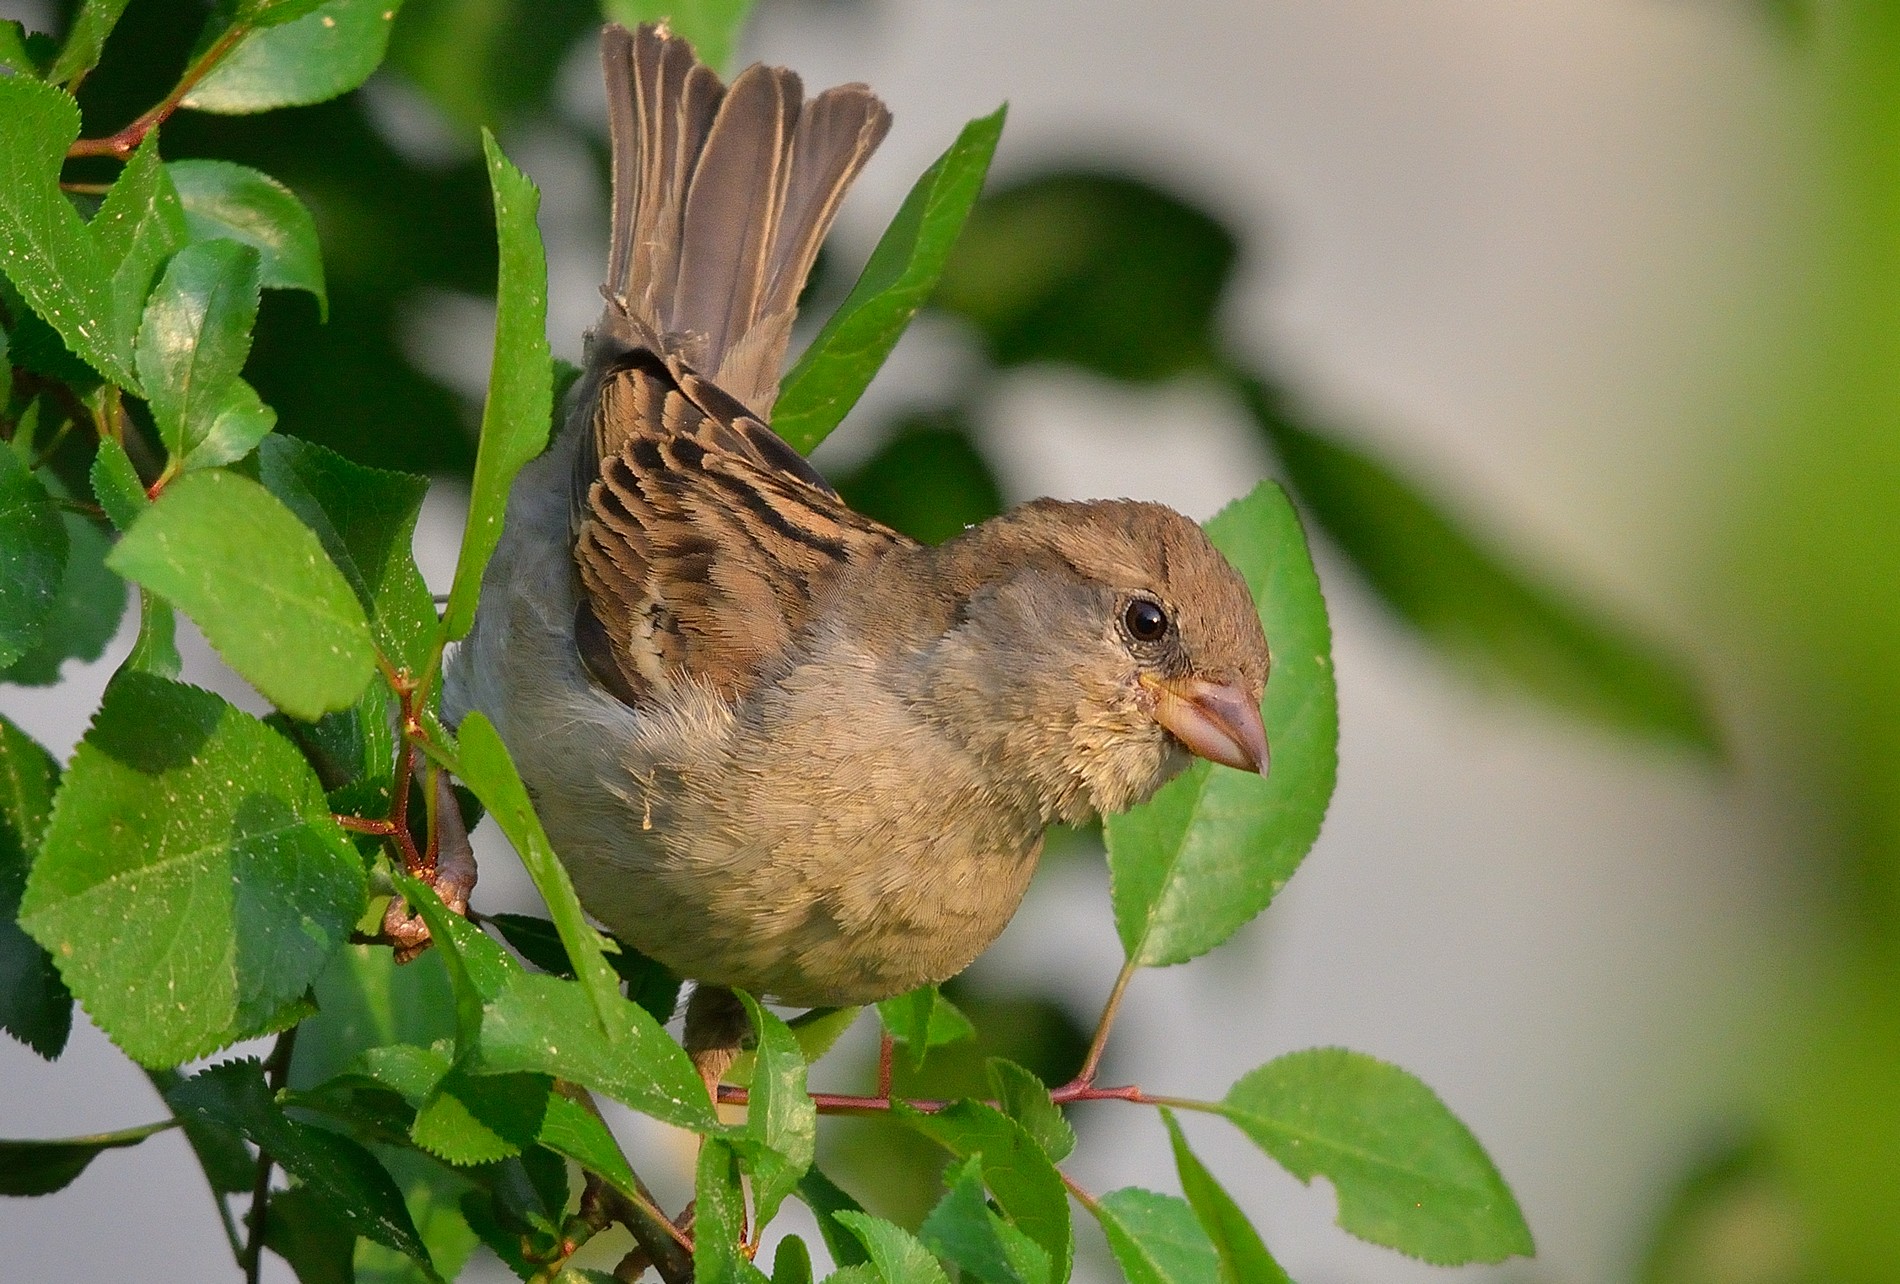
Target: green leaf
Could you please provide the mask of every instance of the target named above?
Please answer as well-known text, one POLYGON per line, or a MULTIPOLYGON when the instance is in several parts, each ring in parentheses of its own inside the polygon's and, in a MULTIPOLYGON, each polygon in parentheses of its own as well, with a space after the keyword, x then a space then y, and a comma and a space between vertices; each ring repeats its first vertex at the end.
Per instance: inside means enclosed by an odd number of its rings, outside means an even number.
POLYGON ((835 480, 838 491, 852 508, 923 543, 938 544, 1003 511, 1003 502, 999 482, 973 442, 968 426, 959 415, 919 415, 906 420, 869 459, 835 480))
POLYGON ((50 36, 40 32, 27 33, 19 20, 2 20, 0 24, 0 65, 26 77, 39 77, 42 70, 57 53, 57 45, 50 36))
POLYGON ((610 1031, 618 1025, 616 1014, 624 1003, 615 974, 606 960, 598 933, 587 922, 567 873, 548 840, 504 744, 486 717, 477 712, 469 714, 459 729, 460 756, 455 772, 476 794, 515 847, 550 912, 583 990, 589 995, 599 1016, 599 1028, 610 1031))
POLYGON ((356 1231, 343 1219, 333 1214, 308 1186, 276 1191, 270 1199, 264 1237, 266 1246, 292 1265, 300 1284, 357 1284, 353 1261, 357 1243, 356 1231))
POLYGON ((1062 1284, 1069 1278, 1073 1247, 1068 1197, 1059 1174, 1038 1143, 1015 1120, 980 1102, 964 1100, 929 1115, 900 1105, 893 1113, 915 1130, 935 1140, 959 1158, 981 1155, 985 1182, 1007 1218, 1046 1252, 1052 1263, 1051 1281, 1062 1284))
POLYGON ((814 1165, 808 1168, 798 1184, 798 1196, 812 1212, 826 1246, 834 1262, 842 1268, 865 1264, 870 1260, 859 1240, 838 1221, 839 1215, 848 1212, 863 1212, 862 1206, 849 1194, 839 1187, 814 1165))
POLYGON ((1178 1197, 1132 1188, 1111 1191, 1090 1207, 1104 1231, 1127 1284, 1218 1284, 1220 1273, 1216 1251, 1188 1204, 1178 1197))
MULTIPOLYGON (((233 1194, 252 1190, 255 1178, 255 1156, 236 1132, 221 1125, 215 1125, 195 1117, 180 1120, 187 1139, 214 1193, 233 1194)), ((144 1073, 161 1098, 165 1098, 184 1079, 175 1069, 148 1069, 144 1073)))
POLYGON ((248 1059, 217 1064, 181 1083, 167 1097, 175 1111, 235 1130, 265 1151, 330 1213, 348 1225, 354 1233, 410 1257, 432 1280, 438 1278, 400 1191, 384 1167, 363 1147, 343 1136, 289 1117, 274 1099, 257 1060, 248 1059))
POLYGON ((68 29, 65 41, 46 78, 55 83, 64 84, 92 70, 98 63, 104 44, 126 7, 128 0, 83 0, 68 29))
POLYGON ((318 783, 296 751, 261 723, 207 692, 134 673, 115 679, 66 776, 21 905, 21 925, 54 956, 64 980, 102 1030, 141 1065, 173 1065, 278 1026, 353 927, 365 903, 362 862, 334 822, 318 783))
POLYGON ((727 69, 730 65, 739 35, 754 0, 603 0, 602 9, 608 21, 619 23, 630 30, 644 22, 665 21, 672 32, 691 41, 701 61, 716 69, 727 69))
POLYGON ((263 287, 306 290, 317 299, 321 315, 327 318, 327 298, 320 246, 312 214, 288 187, 256 169, 226 161, 195 159, 169 162, 166 167, 181 201, 189 240, 195 243, 225 238, 251 246, 259 255, 259 277, 263 287))
POLYGON ((1049 1089, 1030 1071, 1006 1059, 990 1058, 987 1063, 988 1078, 1002 1112, 1016 1121, 1040 1146, 1052 1162, 1058 1163, 1073 1152, 1076 1142, 1075 1132, 1058 1106, 1052 1101, 1049 1089))
POLYGON ((749 1087, 746 1133, 757 1145, 749 1156, 741 1155, 752 1179, 755 1232, 770 1223, 785 1197, 793 1192, 815 1157, 817 1108, 807 1092, 807 1065, 794 1035, 784 1022, 747 994, 739 992, 756 1032, 755 1066, 749 1087))
POLYGON ((475 1075, 455 1067, 437 1082, 419 1108, 410 1135, 418 1147, 451 1164, 462 1166, 490 1163, 513 1156, 535 1143, 547 1113, 551 1082, 546 1076, 531 1074, 475 1075))
POLYGON ((111 552, 106 565, 188 613, 225 661, 283 711, 307 721, 355 702, 374 672, 375 654, 362 606, 313 533, 261 485, 228 471, 209 470, 178 477, 111 552))
POLYGON ((1438 503, 1376 458, 1298 425, 1272 388, 1244 375, 1237 380, 1244 401, 1270 441, 1302 503, 1383 600, 1407 622, 1485 681, 1510 683, 1555 707, 1615 730, 1663 738, 1712 755, 1720 753, 1720 734, 1702 697, 1682 663, 1662 648, 1539 582, 1538 576, 1459 526, 1438 503))
POLYGON ((771 1277, 772 1284, 812 1284, 813 1270, 809 1249, 798 1235, 787 1235, 779 1243, 775 1252, 771 1277))
POLYGON ((122 531, 128 530, 146 510, 150 502, 144 485, 121 443, 108 437, 101 439, 89 472, 89 480, 96 499, 116 529, 122 531))
POLYGON ((980 192, 1003 127, 1007 107, 968 123, 953 143, 917 181, 872 254, 853 289, 806 350, 788 376, 771 415, 773 429, 793 447, 807 454, 825 438, 857 401, 919 309, 930 298, 980 192))
POLYGON ((483 139, 493 196, 499 246, 498 307, 492 362, 466 527, 444 620, 444 634, 451 642, 465 636, 473 621, 483 573, 499 539, 508 491, 518 470, 544 450, 550 426, 552 365, 546 335, 546 260, 535 219, 539 203, 539 190, 505 158, 492 136, 484 130, 483 139))
POLYGON ((848 1211, 837 1214, 838 1221, 849 1229, 861 1241, 886 1284, 949 1284, 948 1277, 930 1251, 913 1235, 892 1223, 865 1213, 848 1211))
POLYGON ((745 1204, 734 1153, 729 1143, 719 1138, 707 1138, 701 1146, 696 1173, 693 1261, 695 1284, 765 1284, 766 1278, 745 1252, 745 1204))
POLYGON ((876 1005, 880 1020, 895 1041, 905 1047, 912 1069, 921 1069, 930 1048, 974 1037, 974 1025, 942 995, 937 984, 928 984, 895 998, 881 1001, 876 1005))
POLYGON ((1209 214, 1152 185, 1123 175, 1083 171, 1059 171, 1035 176, 995 193, 978 206, 946 270, 934 304, 975 324, 993 361, 1006 367, 1042 362, 1070 363, 1117 380, 1148 383, 1206 366, 1216 358, 1220 301, 1237 255, 1238 239, 1209 214))
POLYGON ((457 132, 472 135, 482 126, 499 129, 543 109, 555 94, 554 82, 583 36, 596 33, 602 18, 600 5, 592 0, 556 0, 552 3, 496 4, 489 0, 423 0, 408 7, 392 36, 387 65, 423 94, 457 132))
POLYGON ((292 21, 254 27, 185 97, 182 106, 220 114, 245 114, 322 102, 359 87, 383 60, 392 24, 403 0, 329 0, 292 21))
POLYGON ((68 534, 52 497, 15 450, 0 443, 0 668, 11 664, 39 644, 63 579, 69 550, 68 534))
POLYGON ((431 886, 399 872, 393 876, 396 887, 412 909, 423 918, 443 959, 455 997, 457 1055, 465 1058, 473 1051, 479 1038, 486 1006, 500 997, 513 978, 526 975, 501 948, 464 917, 447 909, 431 886))
POLYGON ((89 1136, 49 1140, 0 1140, 0 1196, 37 1196, 50 1194, 67 1186, 103 1151, 133 1146, 150 1136, 176 1126, 175 1120, 165 1120, 140 1127, 89 1136))
MULTIPOLYGON (((110 342, 112 351, 136 358, 136 338, 142 321, 144 304, 162 264, 185 243, 187 231, 184 211, 160 157, 156 130, 145 138, 106 197, 87 230, 110 273, 110 342)), ((140 392, 141 382, 127 385, 140 392)))
POLYGON ((54 87, 24 75, 0 75, 0 270, 34 310, 61 336, 68 348, 104 376, 124 386, 137 387, 129 345, 120 347, 108 322, 113 314, 113 270, 119 263, 102 252, 57 184, 66 151, 79 134, 79 112, 71 96, 54 87))
POLYGON ((257 251, 236 241, 220 239, 190 244, 174 255, 145 306, 135 351, 142 386, 172 463, 188 468, 214 466, 240 458, 269 430, 275 416, 264 410, 262 428, 247 442, 243 429, 256 426, 257 413, 243 420, 243 406, 233 409, 233 389, 249 352, 258 305, 260 260, 257 251), (214 432, 221 415, 239 415, 221 436, 214 432))
MULTIPOLYGON (((615 938, 610 938, 613 949, 606 951, 606 961, 626 986, 627 995, 663 1025, 673 1017, 681 982, 658 963, 615 938)), ((504 939, 531 964, 545 972, 573 980, 575 973, 557 929, 550 920, 522 914, 500 913, 485 915, 483 921, 500 932, 504 939)), ((807 1046, 801 1037, 801 1050, 807 1046)))
POLYGON ((510 977, 497 998, 483 1007, 475 1068, 482 1073, 532 1072, 549 1074, 603 1093, 642 1113, 693 1131, 709 1132, 718 1126, 708 1096, 684 1051, 648 1013, 622 998, 606 1014, 609 1028, 603 1032, 601 1014, 578 984, 553 977, 516 971, 510 977))
POLYGON ((1047 1284, 1051 1267, 1047 1253, 990 1209, 982 1187, 981 1158, 972 1158, 953 1170, 946 1180, 947 1193, 919 1228, 922 1241, 934 1253, 957 1266, 964 1280, 976 1279, 986 1284, 1047 1284))
POLYGON ((433 600, 412 555, 415 527, 429 482, 424 478, 358 465, 320 446, 274 433, 258 446, 258 480, 313 532, 364 608, 377 644, 395 665, 422 673, 437 626, 433 600))
POLYGON ((585 1104, 557 1091, 549 1095, 537 1139, 540 1145, 572 1160, 586 1171, 598 1175, 623 1194, 633 1195, 637 1188, 631 1167, 605 1123, 585 1104))
POLYGON ((1340 1049, 1315 1049, 1283 1056, 1243 1076, 1216 1109, 1303 1182, 1322 1174, 1336 1187, 1340 1226, 1356 1236, 1441 1265, 1497 1261, 1534 1252, 1531 1234, 1511 1193, 1479 1143, 1427 1086, 1405 1071, 1365 1055, 1340 1049))
MULTIPOLYGON (((40 642, 0 673, 0 680, 26 685, 47 686, 58 684, 66 660, 96 661, 115 634, 126 603, 124 581, 105 568, 104 560, 110 548, 108 537, 96 522, 69 512, 61 515, 69 550, 57 597, 44 623, 40 642)), ((41 475, 49 491, 60 489, 57 479, 49 472, 41 475)))
POLYGON ((17 911, 33 859, 39 851, 59 776, 59 766, 50 754, 4 716, 0 716, 0 1027, 50 1061, 62 1052, 70 1034, 72 999, 46 951, 17 926, 17 911))
POLYGON ((1262 910, 1290 877, 1318 834, 1336 778, 1338 719, 1326 608, 1297 516, 1276 484, 1264 482, 1208 522, 1209 537, 1245 579, 1255 599, 1273 657, 1263 710, 1274 761, 1266 777, 1200 761, 1160 790, 1147 804, 1107 820, 1105 827, 1118 932, 1129 960, 1147 967, 1185 962, 1216 946, 1262 910))
POLYGON ((1174 1157, 1185 1197, 1218 1254, 1220 1284, 1291 1284, 1285 1272, 1271 1256, 1260 1237, 1241 1209, 1189 1148, 1187 1141, 1172 1113, 1165 1106, 1159 1110, 1169 1133, 1174 1157))

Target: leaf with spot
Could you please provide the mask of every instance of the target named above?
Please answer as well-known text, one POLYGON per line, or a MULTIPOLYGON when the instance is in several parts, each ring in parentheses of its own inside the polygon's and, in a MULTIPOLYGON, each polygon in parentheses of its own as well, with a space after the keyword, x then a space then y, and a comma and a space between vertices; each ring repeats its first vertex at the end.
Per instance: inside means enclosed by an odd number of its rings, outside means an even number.
POLYGON ((731 1145, 721 1138, 706 1138, 701 1147, 696 1173, 693 1265, 696 1284, 766 1284, 766 1275, 754 1265, 745 1248, 745 1207, 739 1168, 731 1145))
POLYGON ((632 29, 641 23, 665 20, 673 32, 691 41, 700 59, 710 67, 721 69, 729 66, 741 31, 755 0, 603 0, 601 7, 607 19, 632 29))
POLYGON ((1303 1182, 1322 1174, 1335 1186, 1339 1200, 1339 1224, 1351 1234, 1439 1265, 1491 1262, 1534 1252, 1530 1232, 1509 1189, 1481 1145, 1428 1087, 1401 1069, 1360 1053, 1327 1047, 1288 1054, 1256 1069, 1236 1082, 1216 1109, 1303 1182))
POLYGON ((10 721, 0 715, 0 1027, 50 1061, 61 1053, 70 1034, 72 999, 46 951, 17 925, 17 911, 31 865, 39 850, 60 773, 53 756, 10 721))
POLYGON ((136 362, 147 400, 174 468, 214 467, 242 457, 273 427, 274 416, 238 378, 250 349, 259 296, 259 257, 256 249, 232 240, 218 239, 190 244, 173 256, 146 304, 136 343, 136 362))
POLYGON ((102 708, 68 769, 21 903, 20 925, 52 955, 66 984, 103 1031, 140 1064, 164 1067, 197 1057, 305 1014, 301 996, 354 926, 366 896, 363 863, 333 820, 319 784, 297 752, 276 733, 211 693, 139 674, 121 674, 108 689, 102 708))
POLYGON ((1245 580, 1254 597, 1273 658, 1262 711, 1274 757, 1267 777, 1201 761, 1195 764, 1142 805, 1105 823, 1117 928, 1129 961, 1148 967, 1185 962, 1215 947, 1262 910, 1291 876, 1315 840, 1334 787, 1337 767, 1338 712, 1325 604, 1297 515, 1278 485, 1263 481, 1251 494, 1227 506, 1207 526, 1209 536, 1245 580))
POLYGON ((216 468, 186 475, 174 481, 112 551, 106 565, 188 613, 226 662, 287 714, 307 721, 353 703, 370 680, 376 657, 362 605, 315 535, 259 483, 216 468))
POLYGON ((984 182, 1004 124, 1007 107, 968 123, 953 143, 917 181, 872 254, 853 289, 788 374, 771 415, 773 429, 791 446, 807 454, 832 431, 863 393, 920 308, 930 299, 984 182))
POLYGON ((249 245, 259 256, 259 279, 263 288, 305 290, 316 298, 321 315, 327 316, 327 298, 321 253, 315 223, 308 209, 288 187, 260 171, 228 161, 195 159, 167 162, 166 167, 181 203, 189 242, 198 243, 223 238, 249 245))
POLYGON ((752 1180, 755 1229, 768 1225, 786 1196, 793 1192, 816 1154, 816 1107, 807 1091, 807 1065, 793 1034, 784 1022, 745 993, 740 994, 756 1033, 755 1064, 749 1089, 745 1134, 756 1144, 740 1157, 752 1180))
POLYGON ((289 21, 256 23, 183 98, 184 107, 220 114, 246 114, 325 101, 359 87, 384 59, 392 25, 403 0, 328 0, 289 21))

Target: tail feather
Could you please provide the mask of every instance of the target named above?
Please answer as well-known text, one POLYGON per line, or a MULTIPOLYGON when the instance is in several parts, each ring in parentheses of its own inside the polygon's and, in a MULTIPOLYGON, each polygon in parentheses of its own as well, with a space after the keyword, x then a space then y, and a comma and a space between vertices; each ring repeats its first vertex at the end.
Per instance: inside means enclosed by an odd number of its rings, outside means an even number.
POLYGON ((606 288, 611 302, 605 326, 623 340, 679 360, 708 376, 755 413, 764 414, 774 400, 798 298, 845 191, 889 127, 889 113, 865 85, 841 85, 805 102, 801 80, 789 71, 754 65, 725 87, 686 42, 648 24, 631 33, 610 27, 601 41, 613 145, 613 234, 606 288))

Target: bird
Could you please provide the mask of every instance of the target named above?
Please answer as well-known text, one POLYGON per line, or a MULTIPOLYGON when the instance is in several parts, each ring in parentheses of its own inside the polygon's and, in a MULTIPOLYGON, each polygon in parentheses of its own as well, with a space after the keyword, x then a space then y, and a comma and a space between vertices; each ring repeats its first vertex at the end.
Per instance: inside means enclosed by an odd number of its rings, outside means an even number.
POLYGON ((755 63, 726 84, 664 25, 605 28, 600 43, 611 136, 611 236, 602 313, 551 446, 516 475, 471 632, 446 660, 443 711, 452 726, 477 709, 498 729, 585 910, 623 941, 693 982, 683 1041, 712 1089, 747 1031, 735 988, 794 1008, 867 1004, 955 976, 998 936, 1020 906, 1050 825, 1121 812, 1146 799, 1195 757, 1262 774, 1270 761, 1261 708, 1270 652, 1249 587, 1193 521, 1159 504, 1129 500, 1027 502, 937 545, 923 545, 853 510, 769 425, 800 294, 846 191, 890 126, 890 112, 862 83, 806 96, 795 72, 755 63))

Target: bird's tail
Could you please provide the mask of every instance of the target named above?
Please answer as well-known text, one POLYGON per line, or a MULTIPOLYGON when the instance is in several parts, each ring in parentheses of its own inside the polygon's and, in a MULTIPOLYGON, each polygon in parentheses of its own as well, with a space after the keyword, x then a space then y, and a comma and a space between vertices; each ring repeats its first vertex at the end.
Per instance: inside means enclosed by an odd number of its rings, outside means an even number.
POLYGON ((864 84, 839 85, 807 101, 797 74, 755 64, 726 85, 698 59, 689 43, 652 24, 632 32, 609 26, 601 41, 612 141, 612 238, 605 292, 611 301, 604 326, 622 340, 676 357, 763 417, 775 398, 798 298, 846 190, 889 128, 889 112, 864 84))

